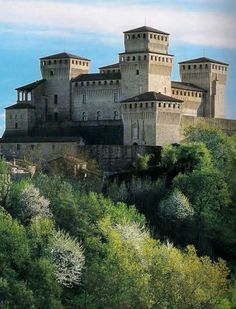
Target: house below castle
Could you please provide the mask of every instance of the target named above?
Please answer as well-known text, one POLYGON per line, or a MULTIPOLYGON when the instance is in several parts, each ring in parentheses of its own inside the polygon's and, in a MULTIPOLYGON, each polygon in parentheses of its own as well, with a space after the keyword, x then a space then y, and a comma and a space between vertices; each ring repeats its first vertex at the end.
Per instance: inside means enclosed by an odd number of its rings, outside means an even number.
POLYGON ((145 26, 124 32, 124 52, 119 54, 119 59, 117 63, 101 67, 99 73, 89 73, 90 59, 70 54, 65 52, 41 58, 40 63, 42 79, 17 88, 17 103, 6 108, 6 128, 1 141, 1 152, 7 156, 21 156, 27 152, 31 157, 36 153, 42 156, 58 153, 62 154, 76 154, 78 145, 127 145, 156 146, 180 142, 184 128, 189 125, 194 125, 203 121, 231 133, 236 133, 236 121, 224 119, 225 115, 225 88, 228 68, 228 64, 205 57, 179 62, 179 66, 181 81, 171 81, 171 75, 174 56, 169 53, 169 34, 153 28, 145 26))

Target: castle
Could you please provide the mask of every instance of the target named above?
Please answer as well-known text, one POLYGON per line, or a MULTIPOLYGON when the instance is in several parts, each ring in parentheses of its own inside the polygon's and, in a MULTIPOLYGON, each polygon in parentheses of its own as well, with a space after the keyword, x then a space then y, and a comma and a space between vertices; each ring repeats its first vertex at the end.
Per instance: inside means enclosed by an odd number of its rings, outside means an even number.
POLYGON ((225 99, 224 95, 228 68, 228 64, 204 57, 183 61, 179 63, 181 81, 171 81, 171 75, 174 56, 168 53, 169 41, 169 34, 150 27, 145 26, 124 32, 124 52, 119 54, 119 62, 100 68, 100 73, 89 73, 90 60, 82 57, 70 54, 65 52, 41 58, 40 64, 42 79, 21 87, 17 88, 17 103, 6 108, 6 128, 1 141, 1 152, 6 155, 14 153, 15 157, 28 149, 32 151, 36 148, 41 151, 42 155, 55 152, 59 152, 69 147, 75 151, 76 145, 141 145, 154 146, 172 143, 179 143, 182 137, 183 129, 188 125, 192 125, 204 121, 231 133, 236 133, 236 121, 224 119, 225 111, 225 99))

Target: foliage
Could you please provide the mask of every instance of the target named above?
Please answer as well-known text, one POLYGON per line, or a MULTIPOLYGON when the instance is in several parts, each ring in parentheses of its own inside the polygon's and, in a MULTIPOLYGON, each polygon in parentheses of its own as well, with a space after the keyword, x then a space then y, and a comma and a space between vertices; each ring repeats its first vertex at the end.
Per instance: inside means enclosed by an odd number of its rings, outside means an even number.
POLYGON ((208 169, 212 167, 211 156, 206 146, 202 143, 191 143, 189 144, 183 144, 176 146, 171 145, 169 146, 165 146, 162 151, 161 156, 161 160, 160 164, 161 168, 165 171, 166 175, 166 179, 167 185, 171 183, 174 177, 175 177, 180 173, 184 174, 193 172, 195 170, 199 170, 207 168, 208 169))
POLYGON ((138 154, 137 157, 136 163, 138 171, 139 170, 144 170, 148 169, 149 165, 149 164, 151 160, 154 156, 153 154, 146 154, 142 155, 138 154))
POLYGON ((211 128, 205 125, 199 125, 196 127, 190 127, 185 130, 186 142, 190 143, 195 142, 200 142, 204 143, 211 154, 213 159, 214 164, 216 167, 221 169, 225 163, 229 160, 233 151, 233 146, 231 142, 229 137, 228 137, 219 129, 215 128, 211 128))
POLYGON ((51 256, 55 266, 55 272, 56 280, 61 284, 68 287, 71 287, 80 283, 81 273, 82 269, 84 265, 84 257, 83 250, 80 244, 76 240, 71 238, 69 234, 62 231, 58 231, 54 236, 52 240, 52 243, 50 247, 50 256, 51 256))
POLYGON ((6 159, 0 159, 0 173, 1 175, 8 174, 9 170, 9 167, 6 161, 4 160, 6 159))
POLYGON ((30 184, 26 182, 20 182, 22 183, 13 184, 11 187, 6 206, 6 208, 13 216, 17 218, 23 223, 28 223, 32 219, 38 216, 50 216, 51 214, 49 208, 49 201, 40 195, 39 189, 30 184))
POLYGON ((164 218, 168 218, 174 220, 181 220, 193 217, 194 213, 194 211, 190 204, 188 199, 183 193, 176 189, 167 197, 167 198, 160 203, 160 215, 164 218))

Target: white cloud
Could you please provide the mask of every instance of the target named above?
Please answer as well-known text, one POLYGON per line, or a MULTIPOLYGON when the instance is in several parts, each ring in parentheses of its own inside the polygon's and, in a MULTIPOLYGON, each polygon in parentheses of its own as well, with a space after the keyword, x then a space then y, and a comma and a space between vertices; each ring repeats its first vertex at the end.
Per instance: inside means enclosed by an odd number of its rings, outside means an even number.
POLYGON ((17 32, 21 28, 23 32, 39 35, 66 36, 77 36, 78 32, 96 34, 98 39, 108 42, 113 41, 111 35, 119 36, 123 31, 133 27, 137 27, 143 25, 146 17, 148 25, 159 28, 172 34, 174 40, 201 45, 229 48, 236 48, 236 43, 234 31, 234 14, 229 13, 209 12, 178 9, 176 6, 166 6, 155 4, 151 5, 139 4, 117 2, 89 2, 84 4, 71 2, 64 3, 62 2, 43 1, 21 0, 0 0, 0 22, 13 28, 13 25, 17 32))

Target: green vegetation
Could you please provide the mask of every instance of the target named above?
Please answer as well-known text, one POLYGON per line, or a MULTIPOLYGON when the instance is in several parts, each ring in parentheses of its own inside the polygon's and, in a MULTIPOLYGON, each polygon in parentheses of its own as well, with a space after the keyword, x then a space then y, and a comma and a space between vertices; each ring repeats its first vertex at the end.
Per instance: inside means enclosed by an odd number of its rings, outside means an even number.
MULTIPOLYGON (((31 179, 14 181, 5 176, 9 170, 1 168, 0 195, 1 199, 0 218, 0 308, 119 308, 174 308, 178 309, 203 308, 236 308, 236 289, 234 283, 234 278, 236 243, 236 203, 235 174, 236 142, 234 138, 228 137, 218 130, 200 127, 188 130, 185 143, 178 146, 168 146, 163 149, 161 162, 157 163, 160 173, 157 180, 136 178, 126 182, 108 181, 104 184, 99 178, 70 181, 57 176, 38 174, 31 179)), ((148 170, 151 157, 139 157, 139 168, 148 170)), ((4 166, 5 162, 1 162, 0 166, 4 166)))

